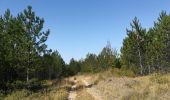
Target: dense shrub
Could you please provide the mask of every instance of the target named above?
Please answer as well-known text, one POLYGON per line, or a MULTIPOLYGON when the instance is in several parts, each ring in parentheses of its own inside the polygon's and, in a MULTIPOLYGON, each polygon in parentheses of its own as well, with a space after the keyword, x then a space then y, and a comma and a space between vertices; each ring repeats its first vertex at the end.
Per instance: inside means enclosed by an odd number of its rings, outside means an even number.
POLYGON ((163 77, 161 74, 154 73, 156 74, 154 74, 150 77, 150 81, 160 84, 164 84, 169 83, 168 77, 167 79, 164 75, 163 77))

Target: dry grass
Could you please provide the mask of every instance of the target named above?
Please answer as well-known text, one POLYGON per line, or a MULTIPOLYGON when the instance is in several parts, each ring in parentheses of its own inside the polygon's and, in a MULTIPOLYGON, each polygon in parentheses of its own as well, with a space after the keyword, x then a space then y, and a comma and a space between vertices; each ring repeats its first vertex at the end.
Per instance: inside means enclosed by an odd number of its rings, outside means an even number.
POLYGON ((103 72, 92 74, 87 74, 83 76, 82 74, 81 78, 86 78, 86 79, 89 83, 96 84, 101 81, 106 80, 111 77, 135 77, 135 75, 132 71, 128 70, 119 69, 115 68, 112 68, 108 70, 103 72))
POLYGON ((59 88, 54 88, 57 90, 52 90, 46 93, 45 92, 41 93, 35 93, 29 96, 28 95, 28 91, 23 90, 21 91, 16 91, 13 93, 5 97, 4 100, 67 100, 68 94, 67 86, 59 88))
POLYGON ((120 70, 114 69, 113 70, 109 70, 101 73, 91 74, 78 76, 79 79, 84 79, 90 83, 94 84, 93 88, 100 91, 102 95, 101 95, 103 100, 170 100, 170 74, 162 75, 157 74, 153 74, 148 76, 136 77, 134 77, 134 74, 130 72, 124 74, 124 72, 120 72, 120 70))
POLYGON ((149 75, 151 76, 137 77, 133 78, 127 77, 111 77, 104 80, 100 81, 99 82, 96 86, 97 89, 103 92, 103 94, 105 94, 104 100, 170 100, 170 75, 159 75, 161 76, 149 75))
POLYGON ((82 79, 84 79, 90 83, 94 84, 93 88, 100 91, 103 96, 102 97, 103 100, 170 100, 170 74, 162 75, 157 74, 153 74, 148 76, 136 77, 133 76, 135 75, 131 72, 126 72, 128 73, 123 72, 119 72, 122 70, 114 69, 113 69, 100 73, 92 74, 81 76, 82 79))
POLYGON ((76 100, 96 100, 88 93, 86 93, 88 92, 84 89, 83 89, 79 91, 76 97, 76 100))
MULTIPOLYGON (((77 83, 76 81, 77 88, 76 92, 77 90, 77 95, 76 100, 94 100, 94 96, 93 98, 92 95, 87 92, 88 89, 84 88, 84 83, 80 80, 85 79, 88 83, 93 84, 94 84, 92 88, 88 88, 92 89, 99 91, 99 95, 101 96, 103 100, 170 100, 170 74, 162 75, 157 74, 153 74, 148 76, 139 77, 135 77, 115 76, 118 74, 112 73, 116 71, 111 70, 96 74, 82 75, 76 76, 77 83)), ((24 90, 22 91, 15 92, 5 98, 5 100, 67 100, 68 98, 68 91, 71 86, 71 82, 75 79, 75 77, 72 77, 67 80, 71 81, 68 84, 62 83, 61 85, 57 86, 51 87, 50 91, 46 93, 45 92, 39 93, 35 93, 30 96, 26 96, 30 93, 29 92, 24 90)))
MULTIPOLYGON (((63 84, 54 85, 46 89, 40 91, 36 93, 31 93, 30 91, 24 90, 16 91, 11 94, 7 95, 4 99, 5 100, 67 100, 69 94, 68 91, 69 91, 71 86, 70 84, 62 83, 63 84)), ((51 85, 51 82, 47 81, 50 85, 51 85)))

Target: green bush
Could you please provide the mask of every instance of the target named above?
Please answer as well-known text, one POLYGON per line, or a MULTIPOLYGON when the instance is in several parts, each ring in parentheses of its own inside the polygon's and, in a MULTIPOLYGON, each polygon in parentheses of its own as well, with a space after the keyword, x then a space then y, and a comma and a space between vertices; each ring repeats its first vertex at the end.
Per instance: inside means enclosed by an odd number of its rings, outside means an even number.
POLYGON ((11 84, 13 88, 18 89, 24 88, 26 86, 26 82, 24 81, 17 80, 15 81, 11 84))
POLYGON ((34 91, 34 92, 39 90, 43 88, 41 82, 36 79, 32 79, 28 81, 27 84, 27 88, 32 91, 34 91))
POLYGON ((117 76, 121 76, 134 77, 136 76, 134 72, 131 70, 126 69, 122 67, 121 69, 115 68, 112 69, 112 71, 113 75, 117 76))
POLYGON ((0 90, 0 100, 4 100, 4 95, 0 90))
POLYGON ((165 77, 164 77, 160 74, 156 74, 158 73, 154 74, 150 77, 150 81, 160 84, 164 84, 169 83, 169 80, 165 77))
POLYGON ((28 96, 29 92, 30 91, 24 89, 20 91, 15 91, 10 94, 6 96, 4 100, 22 100, 26 98, 28 96))
POLYGON ((136 76, 134 72, 130 70, 120 70, 120 75, 122 76, 135 77, 136 76))

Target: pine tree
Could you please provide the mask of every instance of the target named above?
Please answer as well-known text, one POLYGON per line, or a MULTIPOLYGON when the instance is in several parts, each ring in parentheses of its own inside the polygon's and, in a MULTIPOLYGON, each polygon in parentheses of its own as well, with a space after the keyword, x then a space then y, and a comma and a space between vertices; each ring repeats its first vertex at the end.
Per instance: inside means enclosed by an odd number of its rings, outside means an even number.
POLYGON ((130 30, 127 29, 127 34, 128 36, 124 39, 123 43, 123 47, 121 49, 122 56, 121 57, 123 64, 128 66, 129 67, 131 68, 129 69, 135 70, 133 71, 140 69, 140 74, 143 75, 143 73, 145 62, 145 56, 144 58, 145 52, 145 45, 146 31, 147 30, 143 29, 139 23, 138 18, 137 20, 136 16, 131 24, 132 29, 130 30))
POLYGON ((95 54, 89 53, 86 55, 86 59, 85 57, 84 62, 83 60, 81 66, 82 64, 81 68, 81 71, 84 72, 95 72, 99 70, 98 64, 97 57, 95 54))
POLYGON ((169 56, 170 54, 169 55, 170 50, 169 47, 170 43, 169 45, 170 37, 169 38, 170 34, 170 15, 167 15, 166 12, 162 11, 159 17, 157 22, 155 22, 154 26, 148 33, 148 35, 150 35, 151 44, 148 47, 148 51, 153 51, 150 54, 151 58, 152 56, 151 63, 152 61, 151 65, 153 69, 161 71, 161 72, 167 69, 168 69, 168 68, 170 64, 169 56))
POLYGON ((44 22, 44 19, 41 18, 35 15, 35 12, 32 11, 32 7, 30 6, 28 6, 28 9, 25 9, 24 12, 19 14, 17 18, 20 22, 21 24, 22 22, 22 27, 24 30, 24 36, 28 38, 25 39, 25 43, 23 48, 25 48, 25 52, 24 52, 26 59, 26 63, 27 61, 25 68, 26 66, 26 71, 27 75, 26 79, 28 82, 29 78, 29 74, 31 70, 32 69, 36 69, 34 68, 33 68, 35 64, 36 60, 36 58, 44 52, 45 52, 45 51, 47 47, 45 44, 45 42, 47 39, 49 34, 49 30, 45 32, 42 31, 43 26, 44 22))
POLYGON ((78 73, 78 71, 79 73, 81 69, 80 64, 80 63, 72 58, 70 61, 69 66, 68 65, 69 69, 70 72, 69 73, 70 75, 74 75, 78 73))
POLYGON ((105 69, 103 70, 110 68, 111 67, 115 67, 115 64, 114 66, 116 58, 117 54, 117 53, 115 50, 114 52, 111 46, 110 42, 107 42, 107 43, 106 47, 103 48, 101 52, 98 56, 98 59, 99 67, 101 67, 101 69, 105 69))

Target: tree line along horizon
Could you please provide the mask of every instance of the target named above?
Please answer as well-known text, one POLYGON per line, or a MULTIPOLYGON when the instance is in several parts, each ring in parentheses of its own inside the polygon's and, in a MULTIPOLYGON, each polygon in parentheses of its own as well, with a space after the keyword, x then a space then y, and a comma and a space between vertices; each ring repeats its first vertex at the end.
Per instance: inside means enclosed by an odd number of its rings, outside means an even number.
POLYGON ((123 41, 123 44, 121 48, 121 54, 118 54, 116 50, 112 49, 112 48, 109 42, 101 51, 98 55, 91 53, 87 53, 86 58, 78 61, 72 58, 69 64, 66 64, 61 56, 57 50, 53 51, 51 49, 47 50, 47 46, 45 43, 50 33, 50 30, 42 31, 44 23, 44 19, 37 16, 30 5, 28 8, 19 13, 15 17, 11 14, 8 8, 4 14, 0 16, 0 80, 0 90, 7 90, 17 88, 22 88, 26 85, 19 86, 17 85, 21 83, 30 84, 35 81, 56 79, 60 80, 64 77, 75 75, 80 72, 81 73, 95 73, 107 70, 111 68, 115 68, 132 71, 136 75, 147 75, 154 72, 159 72, 163 73, 165 72, 169 72, 170 68, 170 15, 163 11, 160 14, 157 21, 154 22, 154 26, 147 30, 141 26, 138 19, 135 17, 131 24, 130 22, 131 29, 127 29, 127 35, 123 41))

